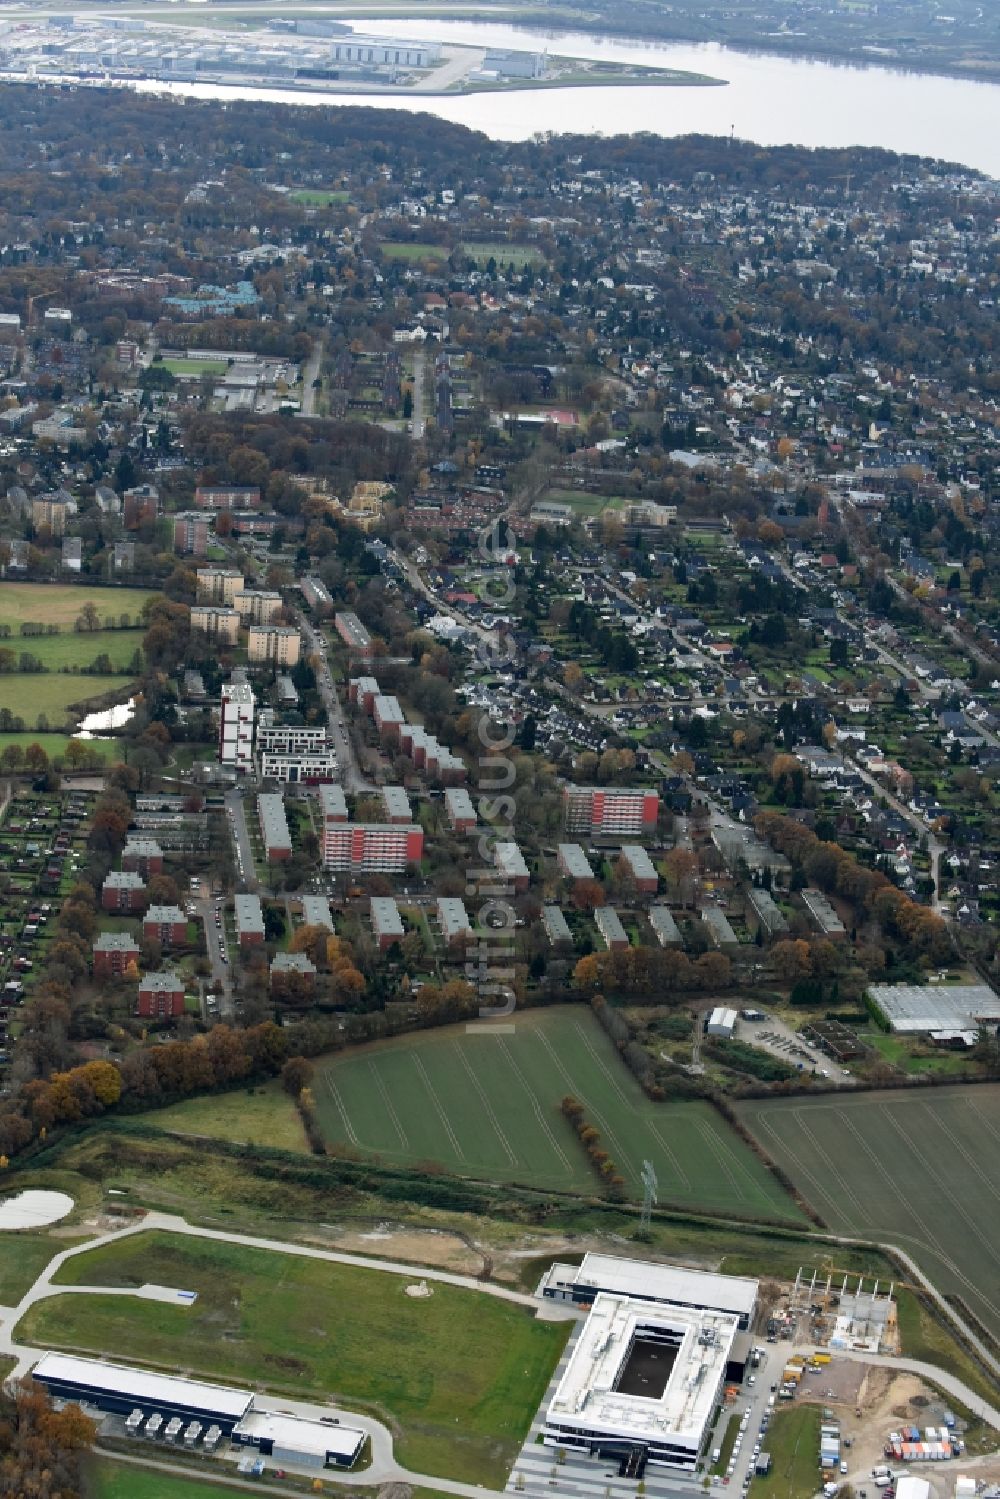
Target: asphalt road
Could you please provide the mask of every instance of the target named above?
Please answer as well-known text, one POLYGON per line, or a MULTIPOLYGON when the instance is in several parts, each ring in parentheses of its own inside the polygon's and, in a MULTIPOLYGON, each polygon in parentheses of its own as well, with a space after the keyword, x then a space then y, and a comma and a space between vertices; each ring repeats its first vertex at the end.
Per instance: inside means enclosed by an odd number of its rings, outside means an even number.
POLYGON ((341 703, 337 695, 329 669, 322 636, 301 613, 299 623, 307 643, 309 653, 321 663, 317 671, 317 685, 326 710, 332 738, 342 773, 341 779, 345 792, 360 793, 375 790, 374 785, 362 776, 341 703))

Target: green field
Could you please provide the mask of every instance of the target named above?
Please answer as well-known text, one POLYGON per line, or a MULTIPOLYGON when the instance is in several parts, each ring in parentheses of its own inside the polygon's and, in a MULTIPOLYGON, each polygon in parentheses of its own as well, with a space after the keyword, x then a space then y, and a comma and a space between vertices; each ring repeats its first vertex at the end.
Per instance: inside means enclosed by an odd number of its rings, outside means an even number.
POLYGON ((166 358, 156 362, 179 378, 197 378, 203 375, 224 375, 228 369, 228 362, 224 359, 201 359, 166 358))
MULTIPOLYGON (((22 733, 0 733, 0 756, 7 745, 16 744, 25 749, 31 744, 36 743, 40 745, 51 759, 63 756, 71 737, 65 734, 24 732, 22 733)), ((96 738, 86 741, 87 745, 96 751, 105 760, 121 759, 123 745, 115 738, 96 738)))
POLYGON ((127 678, 120 676, 15 673, 0 676, 0 708, 7 708, 28 723, 37 722, 39 714, 45 714, 51 727, 62 727, 73 715, 68 712, 71 705, 112 693, 123 699, 127 694, 127 678))
POLYGON ((278 1149, 309 1151, 299 1115, 291 1100, 276 1082, 265 1086, 242 1092, 193 1098, 144 1115, 145 1122, 159 1128, 186 1135, 211 1137, 266 1145, 278 1149))
POLYGON ((751 1499, 810 1499, 819 1486, 817 1477, 821 1414, 820 1406, 803 1404, 789 1409, 775 1411, 767 1436, 767 1448, 773 1461, 768 1476, 754 1479, 750 1488, 751 1499))
POLYGON ((398 242, 386 241, 380 246, 383 257, 387 259, 418 261, 437 260, 446 261, 451 253, 449 247, 422 242, 398 242))
POLYGON ((959 1297, 992 1333, 1000 1333, 1000 1254, 995 1227, 1000 1191, 993 1153, 1000 1148, 1000 1084, 971 1087, 937 1088, 931 1093, 880 1092, 802 1100, 751 1101, 737 1106, 742 1120, 834 1231, 898 1245, 914 1257, 942 1293, 959 1297))
POLYGON ((25 651, 38 658, 48 671, 57 671, 63 668, 88 666, 100 655, 105 654, 109 657, 113 670, 127 671, 137 649, 141 650, 144 631, 139 629, 80 632, 71 629, 59 635, 27 638, 11 636, 8 641, 0 643, 16 652, 25 651))
POLYGON ((350 196, 349 192, 344 190, 303 189, 292 192, 288 196, 291 201, 307 206, 327 207, 333 204, 349 202, 350 196))
POLYGON ((491 257, 498 266, 504 267, 513 264, 516 269, 521 269, 525 266, 541 264, 545 258, 537 247, 512 244, 504 242, 463 242, 461 248, 464 254, 475 261, 480 266, 485 266, 491 257))
POLYGON ((577 1095, 634 1197, 641 1194, 640 1175, 643 1159, 652 1159, 658 1175, 660 1203, 802 1222, 788 1194, 709 1106, 703 1102, 654 1103, 647 1100, 589 1011, 578 1006, 518 1014, 513 1034, 495 1034, 486 1027, 457 1027, 417 1034, 335 1056, 317 1069, 313 1089, 319 1122, 329 1141, 371 1153, 397 1165, 435 1161, 450 1171, 479 1178, 586 1193, 599 1189, 597 1179, 558 1105, 565 1094, 577 1095))
POLYGON ((10 625, 12 632, 8 644, 15 645, 23 641, 25 649, 34 650, 36 642, 33 637, 21 637, 18 632, 21 622, 38 622, 59 625, 62 630, 72 631, 75 622, 87 603, 93 603, 102 621, 128 612, 135 620, 139 615, 146 601, 154 595, 150 590, 119 588, 99 588, 84 584, 77 585, 18 583, 4 583, 0 591, 0 625, 10 625))
MULTIPOLYGON (((223 1499, 232 1494, 232 1486, 192 1477, 175 1477, 162 1472, 145 1470, 134 1463, 91 1457, 86 1463, 83 1493, 85 1499, 223 1499)), ((346 1488, 338 1481, 333 1491, 343 1499, 362 1496, 366 1499, 377 1499, 377 1490, 369 1486, 363 1486, 363 1472, 359 1477, 358 1484, 346 1488)), ((447 1499, 437 1491, 418 1488, 412 1490, 413 1499, 447 1499)), ((221 1466, 220 1477, 230 1478, 234 1470, 228 1464, 221 1466)), ((149 1453, 150 1460, 154 1462, 159 1454, 155 1451, 149 1453)))
POLYGON ((538 1322, 529 1310, 487 1295, 436 1282, 429 1298, 407 1297, 405 1276, 215 1241, 153 1231, 108 1244, 74 1257, 58 1273, 59 1284, 136 1286, 149 1282, 197 1291, 197 1301, 188 1307, 109 1296, 57 1296, 33 1306, 19 1324, 26 1340, 47 1346, 107 1353, 129 1349, 143 1362, 305 1398, 330 1399, 374 1412, 394 1425, 400 1461, 418 1471, 490 1484, 504 1478, 564 1346, 570 1324, 538 1322))

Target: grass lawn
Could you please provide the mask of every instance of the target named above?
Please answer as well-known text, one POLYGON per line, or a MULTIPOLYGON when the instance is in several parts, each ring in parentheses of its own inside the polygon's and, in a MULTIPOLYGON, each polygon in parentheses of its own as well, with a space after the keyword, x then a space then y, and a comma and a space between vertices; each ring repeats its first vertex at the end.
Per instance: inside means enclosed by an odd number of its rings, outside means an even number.
POLYGON ((592 1194, 597 1180, 558 1105, 566 1094, 578 1096, 633 1197, 641 1196, 641 1163, 652 1159, 658 1175, 660 1203, 802 1222, 797 1209, 776 1180, 708 1105, 701 1102, 655 1103, 648 1101, 588 1009, 573 1006, 518 1014, 512 1035, 456 1027, 420 1033, 335 1055, 317 1068, 313 1087, 319 1124, 329 1140, 400 1165, 436 1161, 449 1171, 489 1180, 592 1194))
POLYGON ((60 625, 61 629, 71 631, 86 602, 93 603, 102 620, 125 613, 137 618, 147 599, 153 596, 151 590, 96 587, 87 584, 73 585, 5 582, 0 592, 0 624, 9 624, 13 630, 8 644, 14 646, 23 642, 25 649, 35 649, 32 638, 22 638, 18 633, 21 622, 37 622, 60 625))
POLYGON ((512 263, 517 270, 527 265, 537 265, 544 260, 542 253, 536 247, 511 244, 504 242, 463 242, 461 248, 464 254, 475 261, 478 266, 484 266, 492 258, 498 266, 506 267, 512 263))
MULTIPOLYGON (((0 734, 0 756, 7 745, 16 744, 25 749, 28 745, 36 743, 42 747, 50 759, 63 756, 72 736, 63 734, 22 732, 0 734)), ((85 741, 87 747, 97 752, 103 759, 111 761, 122 758, 122 742, 113 738, 96 738, 85 741)))
POLYGON ((55 1238, 46 1230, 0 1233, 0 1305, 14 1306, 28 1290, 51 1259, 72 1244, 65 1238, 55 1238))
POLYGON ((16 651, 25 651, 38 658, 47 670, 57 671, 65 667, 87 667, 100 655, 105 654, 110 658, 112 670, 127 671, 137 649, 141 650, 144 631, 140 629, 96 631, 92 633, 68 631, 55 636, 24 639, 11 637, 5 644, 16 651))
POLYGON ((304 189, 288 194, 291 201, 308 206, 326 207, 336 203, 344 203, 349 201, 350 195, 347 190, 336 190, 304 189))
POLYGON ((154 1232, 117 1241, 75 1257, 61 1269, 59 1283, 122 1286, 159 1283, 198 1291, 198 1299, 190 1308, 101 1295, 54 1297, 31 1308, 20 1324, 24 1339, 47 1346, 101 1353, 130 1349, 146 1363, 305 1398, 328 1398, 378 1413, 397 1427, 399 1460, 413 1469, 498 1486, 504 1479, 565 1344, 569 1324, 537 1322, 528 1310, 473 1291, 436 1283, 429 1298, 409 1298, 404 1276, 212 1241, 154 1232))
POLYGON ((898 1245, 913 1256, 943 1294, 959 1296, 992 1334, 1000 1331, 1000 1248, 993 1226, 1000 1190, 990 1161, 1000 1142, 1000 1084, 944 1087, 928 1092, 876 1092, 820 1098, 755 1101, 735 1105, 743 1121, 834 1231, 898 1245))
POLYGON ((70 715, 69 706, 111 693, 117 693, 121 699, 127 696, 128 678, 120 676, 80 676, 64 674, 15 674, 0 676, 0 709, 5 707, 28 723, 35 722, 40 714, 45 714, 50 725, 63 726, 70 715))
POLYGON ((178 377, 197 378, 204 374, 223 375, 228 371, 228 362, 224 359, 202 359, 165 358, 159 363, 172 374, 178 377))
POLYGON ((898 1288, 896 1293, 898 1321, 902 1351, 906 1356, 941 1367, 954 1374, 991 1404, 995 1399, 997 1390, 980 1368, 950 1334, 947 1329, 921 1302, 918 1296, 910 1290, 898 1288))
POLYGON ((787 1410, 775 1410, 767 1436, 767 1447, 772 1459, 771 1470, 767 1476, 753 1479, 750 1489, 751 1499, 808 1499, 819 1489, 818 1464, 821 1411, 818 1406, 802 1404, 787 1410))
POLYGON ((239 1092, 190 1099, 143 1116, 144 1121, 156 1127, 186 1135, 204 1135, 241 1142, 250 1142, 293 1151, 309 1151, 299 1116, 291 1100, 277 1082, 239 1092))
POLYGON ((422 242, 396 242, 386 241, 380 246, 383 257, 387 259, 418 261, 434 260, 447 261, 450 253, 449 247, 422 242))
MULTIPOLYGON (((89 1457, 85 1468, 83 1492, 84 1499, 224 1499, 233 1492, 231 1488, 194 1475, 189 1478, 172 1476, 165 1473, 145 1470, 133 1463, 116 1462, 112 1459, 89 1457)), ((345 1488, 339 1481, 333 1488, 333 1492, 345 1499, 376 1499, 377 1490, 363 1484, 363 1473, 358 1476, 358 1487, 345 1488)), ((447 1499, 443 1494, 423 1488, 412 1489, 413 1499, 447 1499)), ((220 1476, 231 1477, 236 1471, 227 1463, 220 1468, 220 1476)), ((149 1454, 151 1461, 164 1454, 155 1451, 149 1454)), ((299 1480, 304 1487, 307 1480, 299 1480)))

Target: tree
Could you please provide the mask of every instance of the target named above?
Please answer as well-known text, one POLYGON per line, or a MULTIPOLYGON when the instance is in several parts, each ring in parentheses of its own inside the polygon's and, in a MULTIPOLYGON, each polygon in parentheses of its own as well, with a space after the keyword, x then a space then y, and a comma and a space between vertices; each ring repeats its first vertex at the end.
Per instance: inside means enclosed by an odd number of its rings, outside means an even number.
POLYGON ((313 1065, 307 1058, 300 1056, 294 1056, 287 1060, 281 1070, 280 1078, 282 1087, 293 1099, 298 1098, 302 1091, 310 1086, 314 1071, 313 1065))

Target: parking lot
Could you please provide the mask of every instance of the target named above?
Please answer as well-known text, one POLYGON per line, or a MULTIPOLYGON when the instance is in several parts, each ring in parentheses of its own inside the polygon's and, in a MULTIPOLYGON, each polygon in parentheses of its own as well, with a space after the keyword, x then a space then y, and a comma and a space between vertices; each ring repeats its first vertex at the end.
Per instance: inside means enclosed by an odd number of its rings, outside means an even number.
POLYGON ((752 1022, 741 1020, 737 1033, 740 1038, 753 1044, 786 1062, 808 1072, 814 1071, 825 1080, 840 1086, 854 1086, 856 1080, 851 1072, 807 1042, 789 1024, 769 1014, 765 1020, 752 1022))

